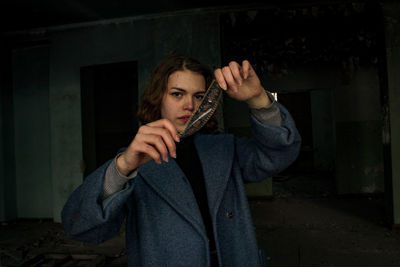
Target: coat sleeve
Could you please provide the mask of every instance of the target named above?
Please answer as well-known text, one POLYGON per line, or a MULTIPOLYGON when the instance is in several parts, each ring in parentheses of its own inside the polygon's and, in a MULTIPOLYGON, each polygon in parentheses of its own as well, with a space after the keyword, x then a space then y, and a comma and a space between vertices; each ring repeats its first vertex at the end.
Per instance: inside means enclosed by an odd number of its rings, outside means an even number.
POLYGON ((94 243, 100 243, 119 233, 121 226, 126 214, 127 209, 126 204, 127 200, 130 196, 134 187, 134 181, 131 179, 123 190, 107 198, 106 206, 103 200, 103 182, 106 171, 111 161, 109 161, 100 167, 87 177, 84 181, 70 196, 63 208, 61 216, 62 218, 62 224, 67 235, 72 239, 85 242, 94 243))
POLYGON ((258 182, 264 179, 279 173, 289 166, 297 157, 300 151, 301 139, 294 122, 288 111, 281 104, 276 103, 280 110, 282 118, 281 126, 261 124, 252 114, 250 117, 252 133, 254 138, 250 140, 245 138, 240 138, 236 139, 236 152, 240 167, 243 174, 243 178, 245 182, 258 182))

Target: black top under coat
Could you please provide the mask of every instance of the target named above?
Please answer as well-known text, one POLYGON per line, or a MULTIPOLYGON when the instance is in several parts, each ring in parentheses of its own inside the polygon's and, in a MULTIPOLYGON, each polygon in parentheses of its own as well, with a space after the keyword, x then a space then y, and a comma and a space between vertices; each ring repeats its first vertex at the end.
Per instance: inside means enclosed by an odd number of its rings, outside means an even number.
POLYGON ((201 163, 196 149, 194 144, 193 135, 188 137, 182 138, 180 142, 176 144, 176 148, 177 156, 176 161, 188 180, 190 184, 200 210, 206 230, 209 241, 210 251, 216 251, 212 222, 207 199, 207 194, 205 184, 204 176, 201 163))

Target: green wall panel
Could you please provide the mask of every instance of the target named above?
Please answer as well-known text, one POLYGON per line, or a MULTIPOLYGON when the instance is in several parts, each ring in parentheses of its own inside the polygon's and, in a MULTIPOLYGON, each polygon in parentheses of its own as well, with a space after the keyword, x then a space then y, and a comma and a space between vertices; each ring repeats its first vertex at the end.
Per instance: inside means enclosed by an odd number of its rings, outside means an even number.
POLYGON ((245 184, 246 190, 247 196, 250 197, 272 197, 273 195, 273 187, 272 178, 268 178, 270 179, 263 180, 262 182, 256 183, 245 184))
POLYGON ((16 197, 15 161, 14 158, 14 128, 13 117, 13 105, 11 73, 12 73, 11 66, 11 50, 0 42, 0 221, 11 220, 17 218, 16 197))
POLYGON ((353 122, 340 122, 336 123, 337 152, 336 157, 336 173, 337 189, 340 194, 366 193, 380 193, 384 191, 383 160, 383 154, 382 145, 379 141, 381 138, 381 121, 353 122))
POLYGON ((19 218, 47 218, 52 217, 52 184, 50 176, 50 140, 49 107, 48 66, 49 62, 47 46, 38 47, 15 50, 13 56, 13 84, 14 116, 15 160, 17 207, 19 218))
POLYGON ((376 68, 369 67, 361 68, 361 66, 348 82, 342 84, 334 89, 334 103, 335 135, 336 151, 335 160, 336 178, 337 190, 339 194, 357 194, 382 193, 384 190, 382 129, 380 96, 378 72, 376 68))

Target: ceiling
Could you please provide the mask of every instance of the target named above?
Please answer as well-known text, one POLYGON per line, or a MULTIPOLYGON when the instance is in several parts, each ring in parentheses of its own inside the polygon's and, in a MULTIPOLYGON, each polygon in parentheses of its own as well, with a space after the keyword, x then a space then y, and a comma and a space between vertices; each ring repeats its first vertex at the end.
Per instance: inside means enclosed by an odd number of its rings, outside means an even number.
POLYGON ((241 7, 246 6, 275 5, 273 6, 293 5, 317 3, 350 2, 366 1, 368 0, 249 0, 245 1, 241 0, 149 0, 64 0, 3 0, 0 4, 0 32, 10 32, 75 23, 87 22, 115 18, 127 17, 165 12, 180 11, 180 10, 202 8, 218 8, 230 6, 241 7))
POLYGON ((0 4, 0 32, 8 32, 59 25, 100 20, 114 18, 142 15, 163 12, 167 12, 188 9, 225 6, 235 4, 239 4, 243 1, 235 0, 174 0, 170 1, 158 0, 145 1, 131 0, 114 0, 110 1, 104 0, 12 0, 4 1, 0 4))

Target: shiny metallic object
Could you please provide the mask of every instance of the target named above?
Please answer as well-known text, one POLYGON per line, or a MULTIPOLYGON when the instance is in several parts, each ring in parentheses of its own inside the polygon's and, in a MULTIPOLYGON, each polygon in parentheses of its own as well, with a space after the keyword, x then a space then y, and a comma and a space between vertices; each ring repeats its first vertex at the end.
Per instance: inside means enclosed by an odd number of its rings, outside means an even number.
POLYGON ((193 134, 199 130, 204 126, 214 113, 218 106, 220 99, 222 95, 222 89, 219 87, 217 81, 213 80, 210 85, 205 94, 198 108, 192 115, 186 124, 185 129, 178 135, 182 138, 189 136, 193 134))

